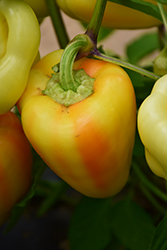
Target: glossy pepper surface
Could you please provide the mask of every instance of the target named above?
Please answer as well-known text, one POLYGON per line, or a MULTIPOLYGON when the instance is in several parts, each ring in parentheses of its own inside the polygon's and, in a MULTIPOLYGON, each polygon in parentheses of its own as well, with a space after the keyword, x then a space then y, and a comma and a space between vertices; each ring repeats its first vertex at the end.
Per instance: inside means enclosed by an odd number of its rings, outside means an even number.
POLYGON ((138 128, 141 139, 145 147, 145 154, 147 162, 151 170, 158 176, 162 177, 167 180, 167 156, 166 152, 167 144, 167 118, 166 114, 167 98, 167 74, 158 80, 155 84, 150 95, 147 97, 141 105, 138 115, 138 128))
POLYGON ((45 0, 24 0, 34 11, 38 18, 43 18, 49 15, 49 10, 48 12, 47 6, 45 2, 45 0))
POLYGON ((35 58, 37 54, 40 42, 40 29, 38 21, 33 11, 26 3, 22 1, 12 0, 1 0, 0 3, 0 114, 7 112, 15 105, 17 101, 20 97, 24 90, 27 82, 29 71, 35 58))
POLYGON ((29 189, 31 182, 32 161, 32 157, 30 145, 23 131, 20 121, 15 114, 11 112, 7 112, 6 114, 0 116, 0 225, 3 224, 10 214, 11 210, 16 203, 20 201, 29 189))
POLYGON ((54 172, 75 189, 85 195, 92 197, 99 197, 101 198, 111 196, 119 192, 124 186, 128 178, 134 142, 136 119, 136 104, 134 90, 130 79, 123 69, 118 66, 98 60, 84 58, 74 63, 74 69, 79 69, 83 68, 88 75, 95 78, 94 87, 94 93, 85 99, 67 107, 54 101, 52 98, 42 93, 53 72, 51 67, 59 62, 62 54, 62 49, 51 53, 40 60, 31 70, 27 86, 23 94, 18 103, 21 113, 23 128, 27 137, 36 151, 54 172))
MULTIPOLYGON (((102 26, 103 26, 115 29, 137 29, 148 28, 156 26, 158 26, 163 23, 159 20, 151 16, 136 10, 111 2, 108 1, 106 7, 106 8, 103 19, 102 26)), ((85 22, 90 22, 93 12, 96 1, 97 0, 56 0, 56 1, 58 5, 66 14, 75 19, 85 22)), ((156 1, 152 0, 143 0, 151 3, 156 5, 156 1)))

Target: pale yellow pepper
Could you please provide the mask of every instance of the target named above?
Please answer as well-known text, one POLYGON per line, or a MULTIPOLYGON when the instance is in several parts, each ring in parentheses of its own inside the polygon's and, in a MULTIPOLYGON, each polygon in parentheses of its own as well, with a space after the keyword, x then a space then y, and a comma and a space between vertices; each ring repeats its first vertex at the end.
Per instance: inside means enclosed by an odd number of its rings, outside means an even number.
POLYGON ((38 21, 33 11, 28 4, 22 1, 14 0, 1 0, 0 3, 0 115, 5 113, 11 109, 16 103, 22 94, 26 86, 27 80, 29 73, 30 69, 39 49, 40 39, 40 29, 38 21))

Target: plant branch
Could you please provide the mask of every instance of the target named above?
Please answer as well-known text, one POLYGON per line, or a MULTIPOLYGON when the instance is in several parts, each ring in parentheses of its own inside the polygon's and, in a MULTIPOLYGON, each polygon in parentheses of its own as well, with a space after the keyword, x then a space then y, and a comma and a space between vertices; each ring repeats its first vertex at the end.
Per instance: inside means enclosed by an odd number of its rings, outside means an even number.
POLYGON ((140 67, 137 66, 121 60, 110 56, 104 55, 106 54, 100 53, 97 49, 96 47, 91 53, 92 56, 98 59, 103 60, 107 62, 113 63, 123 67, 131 70, 136 72, 153 79, 156 80, 158 80, 160 77, 157 75, 140 67))
POLYGON ((101 25, 105 9, 107 2, 107 0, 96 0, 96 3, 91 20, 89 24, 88 23, 88 27, 87 30, 85 34, 86 34, 90 37, 94 44, 97 44, 97 39, 98 35, 101 25))
POLYGON ((157 1, 157 4, 159 8, 162 18, 165 28, 167 29, 167 14, 162 4, 157 1))
POLYGON ((68 37, 66 29, 61 15, 60 10, 57 5, 55 0, 45 0, 52 22, 57 38, 60 46, 60 48, 64 49, 69 42, 69 37, 68 37))

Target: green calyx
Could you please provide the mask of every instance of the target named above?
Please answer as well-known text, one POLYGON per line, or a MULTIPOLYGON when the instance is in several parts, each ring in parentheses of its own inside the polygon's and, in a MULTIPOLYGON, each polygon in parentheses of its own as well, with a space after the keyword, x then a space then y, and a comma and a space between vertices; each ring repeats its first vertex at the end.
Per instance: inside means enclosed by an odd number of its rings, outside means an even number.
POLYGON ((77 70, 73 71, 73 76, 76 82, 79 82, 79 86, 77 87, 76 91, 70 90, 72 89, 66 90, 64 90, 59 83, 60 73, 54 74, 52 76, 50 80, 48 81, 46 89, 42 92, 45 92, 43 93, 50 97, 55 101, 68 107, 68 106, 83 100, 84 99, 93 93, 93 89, 94 81, 95 79, 87 75, 83 69, 79 69, 81 70, 77 70))
POLYGON ((59 66, 58 68, 56 64, 53 68, 54 73, 52 75, 51 79, 47 83, 46 89, 41 92, 46 95, 47 95, 57 102, 66 106, 70 105, 83 100, 89 96, 93 93, 93 89, 94 79, 87 75, 85 71, 82 69, 77 70, 73 70, 73 64, 76 57, 79 52, 81 58, 90 54, 90 52, 94 47, 94 45, 90 38, 86 34, 78 35, 68 44, 63 53, 61 59, 59 66), (57 71, 59 67, 59 72, 57 71))

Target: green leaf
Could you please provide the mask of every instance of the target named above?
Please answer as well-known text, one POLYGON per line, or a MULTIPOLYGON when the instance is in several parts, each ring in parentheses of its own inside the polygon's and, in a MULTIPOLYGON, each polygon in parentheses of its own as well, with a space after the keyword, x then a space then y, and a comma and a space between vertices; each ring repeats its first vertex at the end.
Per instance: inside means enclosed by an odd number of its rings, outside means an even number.
POLYGON ((163 4, 167 5, 167 0, 153 0, 163 4))
POLYGON ((56 183, 51 183, 50 181, 50 191, 49 193, 43 201, 38 210, 37 215, 40 216, 44 215, 45 213, 51 209, 51 208, 69 188, 69 185, 65 182, 61 180, 59 181, 54 182, 56 183))
POLYGON ((145 97, 146 99, 148 95, 150 95, 152 89, 155 83, 156 82, 152 79, 148 78, 145 77, 143 82, 144 84, 144 86, 139 87, 141 86, 135 88, 136 97, 137 103, 138 108, 139 108, 141 104, 145 99, 145 97))
POLYGON ((129 1, 121 0, 108 0, 108 1, 120 4, 124 6, 132 8, 138 10, 154 17, 162 21, 162 18, 158 7, 155 5, 151 3, 146 1, 136 0, 127 0, 129 1))
MULTIPOLYGON (((155 82, 156 81, 150 78, 146 77, 145 77, 140 74, 129 69, 124 68, 124 69, 128 74, 131 80, 134 87, 136 98, 137 108, 139 108, 141 104, 144 100, 151 92, 153 86, 155 82)), ((149 70, 151 72, 152 72, 150 68, 149 70)))
POLYGON ((70 249, 75 250, 103 250, 109 243, 112 237, 109 218, 109 214, 111 207, 110 203, 111 199, 110 198, 106 199, 96 199, 85 197, 83 197, 76 210, 72 219, 69 232, 70 249))
POLYGON ((99 42, 104 39, 106 38, 113 33, 114 33, 114 30, 110 28, 102 27, 101 27, 99 31, 98 37, 97 41, 99 42))
POLYGON ((127 52, 128 59, 130 63, 135 64, 141 59, 145 56, 152 52, 158 48, 159 48, 159 42, 158 38, 157 33, 151 33, 149 34, 145 34, 138 39, 130 43, 126 48, 126 54, 127 52))
POLYGON ((111 213, 112 213, 111 220, 111 226, 114 234, 120 241, 122 243, 129 249, 132 250, 148 250, 152 237, 154 233, 155 227, 151 218, 149 214, 144 211, 139 205, 131 200, 127 199, 125 199, 115 204, 112 208, 111 213))
POLYGON ((156 230, 150 247, 149 250, 166 250, 167 248, 167 212, 163 219, 158 226, 156 230))
POLYGON ((145 86, 143 80, 143 76, 140 74, 132 70, 124 68, 125 72, 126 71, 130 78, 134 87, 134 88, 139 87, 143 87, 145 86))

